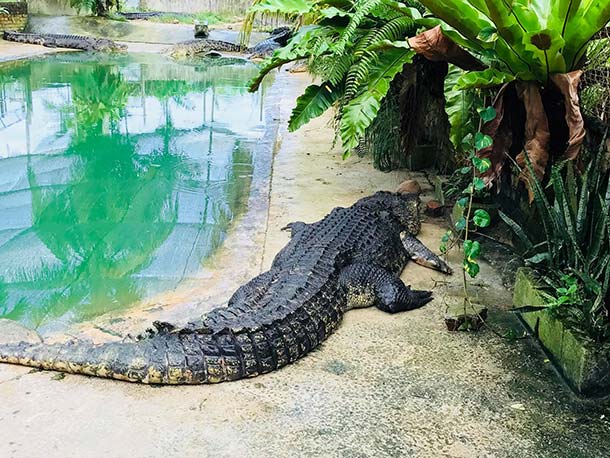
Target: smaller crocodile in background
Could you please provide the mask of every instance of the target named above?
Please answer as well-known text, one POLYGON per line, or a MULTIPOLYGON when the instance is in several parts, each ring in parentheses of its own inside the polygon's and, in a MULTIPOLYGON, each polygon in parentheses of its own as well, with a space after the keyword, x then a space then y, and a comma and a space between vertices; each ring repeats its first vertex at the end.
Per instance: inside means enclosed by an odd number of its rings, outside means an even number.
POLYGON ((149 12, 118 12, 117 15, 127 20, 147 20, 151 18, 155 18, 169 13, 164 13, 156 11, 149 12))
POLYGON ((258 58, 262 58, 272 54, 274 50, 286 45, 292 34, 290 27, 280 27, 275 29, 271 32, 270 37, 258 43, 252 47, 243 48, 238 44, 220 40, 204 39, 195 39, 179 43, 165 50, 165 53, 175 58, 184 57, 189 57, 200 54, 219 53, 227 52, 232 53, 244 53, 249 59, 258 58))
POLYGON ((87 51, 110 52, 123 52, 127 51, 127 46, 120 44, 108 39, 91 37, 78 35, 54 34, 26 33, 11 31, 5 31, 3 35, 4 40, 22 43, 41 45, 52 48, 62 48, 82 50, 87 51))

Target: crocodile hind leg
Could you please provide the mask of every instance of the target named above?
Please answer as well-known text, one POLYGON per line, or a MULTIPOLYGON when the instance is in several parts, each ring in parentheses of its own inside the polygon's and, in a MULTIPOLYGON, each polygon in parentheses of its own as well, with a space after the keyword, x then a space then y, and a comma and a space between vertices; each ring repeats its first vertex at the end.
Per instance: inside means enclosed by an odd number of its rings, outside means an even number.
POLYGON ((402 232, 400 236, 402 243, 410 258, 418 264, 437 270, 446 274, 452 274, 452 269, 437 255, 428 248, 420 241, 406 232, 402 232))
POLYGON ((432 292, 413 290, 404 284, 401 279, 385 269, 376 265, 359 263, 349 265, 340 272, 339 283, 346 291, 348 308, 360 308, 375 305, 381 310, 390 313, 394 313, 419 308, 432 300, 432 292))

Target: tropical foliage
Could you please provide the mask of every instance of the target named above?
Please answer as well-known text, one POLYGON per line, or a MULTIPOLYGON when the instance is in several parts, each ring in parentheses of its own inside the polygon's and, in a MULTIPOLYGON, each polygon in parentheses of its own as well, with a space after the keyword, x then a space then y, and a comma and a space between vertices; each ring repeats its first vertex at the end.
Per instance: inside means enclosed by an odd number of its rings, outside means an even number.
POLYGON ((411 62, 415 53, 408 45, 404 38, 415 34, 422 13, 417 8, 390 0, 352 0, 344 1, 322 0, 261 0, 252 7, 251 13, 283 14, 300 22, 310 22, 300 28, 288 44, 263 63, 259 76, 252 82, 251 90, 256 90, 265 75, 274 69, 289 62, 307 60, 310 72, 319 77, 322 83, 310 85, 298 100, 289 122, 289 130, 295 130, 332 107, 337 108, 336 127, 346 156, 358 146, 366 131, 379 112, 382 101, 390 89, 390 83, 406 64, 411 62))
MULTIPOLYGON (((306 60, 310 70, 321 81, 308 87, 297 103, 288 126, 293 131, 332 107, 336 110, 336 125, 345 155, 358 146, 377 116, 384 116, 380 105, 390 88, 390 84, 417 53, 432 61, 445 61, 451 64, 445 83, 446 111, 452 126, 450 138, 458 153, 460 185, 455 189, 464 212, 453 229, 443 237, 441 249, 446 251, 450 244, 463 240, 465 300, 469 301, 465 275, 478 276, 481 246, 471 235, 490 224, 490 214, 473 206, 473 201, 487 188, 520 179, 527 189, 544 232, 518 224, 503 213, 503 219, 515 230, 525 245, 527 261, 538 268, 555 296, 550 304, 563 304, 567 314, 595 340, 610 339, 609 293, 610 273, 610 218, 606 196, 609 174, 602 169, 598 155, 582 176, 572 162, 583 157, 581 150, 585 135, 578 90, 583 68, 608 68, 607 40, 590 41, 610 20, 610 3, 606 0, 422 0, 406 5, 390 0, 256 0, 249 20, 261 13, 282 15, 300 26, 292 40, 263 63, 259 76, 251 84, 254 91, 267 73, 290 61, 306 60), (541 185, 551 169, 550 189, 541 185)), ((603 83, 587 93, 588 100, 597 102, 603 83)))
MULTIPOLYGON (((535 81, 545 84, 552 73, 566 73, 579 67, 590 39, 610 21, 610 3, 603 0, 586 0, 582 1, 564 0, 486 0, 421 0, 423 4, 435 15, 445 22, 444 33, 460 45, 476 54, 493 62, 496 77, 535 81)), ((465 77, 469 84, 480 84, 490 79, 490 72, 485 75, 476 73, 465 77)))
MULTIPOLYGON (((541 305, 570 321, 572 325, 597 341, 610 341, 610 202, 607 195, 610 173, 604 163, 604 154, 594 155, 584 174, 579 175, 572 162, 563 162, 552 167, 550 182, 551 190, 545 190, 538 179, 532 179, 536 220, 543 228, 543 235, 533 240, 531 230, 522 222, 518 223, 503 213, 499 214, 513 230, 522 245, 526 263, 536 269, 546 287, 548 304, 541 305), (551 198, 547 197, 548 192, 552 194, 551 198)), ((524 311, 533 311, 539 307, 527 307, 524 311)), ((531 167, 529 159, 526 164, 531 167)))
MULTIPOLYGON (((417 50, 432 58, 451 60, 456 44, 469 51, 486 66, 482 69, 472 69, 470 61, 452 60, 467 71, 456 81, 456 89, 503 87, 493 103, 498 115, 483 128, 484 132, 494 138, 494 144, 481 151, 480 156, 490 159, 492 166, 485 176, 487 183, 497 182, 509 157, 514 157, 524 172, 520 178, 527 183, 524 150, 529 153, 532 164, 532 171, 539 178, 543 177, 553 151, 556 160, 577 158, 584 136, 584 124, 580 113, 577 89, 580 77, 578 70, 583 64, 588 44, 592 37, 610 21, 610 2, 603 0, 574 1, 566 0, 515 0, 508 2, 504 0, 421 0, 422 4, 441 20, 439 29, 426 32, 417 50), (562 107, 549 113, 545 105, 560 99, 562 107), (520 121, 513 116, 519 108, 526 112, 520 121)), ((430 27, 440 24, 436 18, 430 18, 427 23, 430 27)))

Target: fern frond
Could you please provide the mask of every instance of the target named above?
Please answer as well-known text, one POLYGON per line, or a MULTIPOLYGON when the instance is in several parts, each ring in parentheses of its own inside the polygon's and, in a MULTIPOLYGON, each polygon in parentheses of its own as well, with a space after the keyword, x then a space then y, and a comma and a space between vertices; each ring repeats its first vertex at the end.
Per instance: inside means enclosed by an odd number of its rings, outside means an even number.
POLYGON ((348 100, 354 97, 358 91, 360 86, 367 78, 371 68, 374 64, 379 54, 369 49, 385 41, 393 41, 405 38, 409 32, 415 32, 415 23, 410 17, 402 16, 394 19, 386 23, 381 27, 373 29, 360 40, 354 50, 355 62, 347 73, 345 88, 345 96, 348 100))
POLYGON ((296 130, 313 119, 321 115, 335 103, 342 95, 342 87, 334 87, 327 82, 318 85, 310 85, 305 91, 297 100, 296 106, 293 110, 289 122, 288 127, 291 132, 296 130))
POLYGON ((362 83, 366 81, 369 75, 371 67, 373 66, 376 61, 378 56, 376 53, 369 51, 364 51, 358 56, 358 60, 351 66, 346 76, 345 91, 345 96, 348 101, 352 99, 358 92, 362 83))
POLYGON ((379 28, 371 43, 372 44, 377 41, 385 40, 394 41, 402 38, 403 39, 408 36, 414 34, 416 31, 416 26, 415 22, 411 17, 405 16, 400 16, 389 21, 379 28))
POLYGON ((320 26, 308 26, 300 29, 291 39, 286 46, 275 51, 272 56, 264 60, 261 64, 261 68, 258 74, 249 84, 249 91, 255 92, 266 75, 272 70, 290 62, 307 58, 311 56, 314 49, 319 49, 317 47, 319 40, 324 38, 329 32, 327 28, 320 26))
POLYGON ((340 123, 340 134, 344 150, 344 155, 349 155, 350 151, 358 145, 366 130, 378 113, 381 102, 389 90, 391 81, 403 68, 406 63, 411 63, 415 52, 409 49, 394 48, 388 50, 379 56, 371 70, 366 89, 344 106, 340 123))
POLYGON ((335 51, 338 53, 343 53, 347 44, 354 41, 353 39, 357 31, 361 24, 372 9, 381 4, 382 0, 356 0, 353 7, 353 11, 348 24, 345 28, 339 39, 335 45, 335 51))
POLYGON ((351 52, 339 55, 331 54, 311 58, 307 68, 311 74, 329 82, 334 85, 337 85, 343 81, 355 58, 351 52))

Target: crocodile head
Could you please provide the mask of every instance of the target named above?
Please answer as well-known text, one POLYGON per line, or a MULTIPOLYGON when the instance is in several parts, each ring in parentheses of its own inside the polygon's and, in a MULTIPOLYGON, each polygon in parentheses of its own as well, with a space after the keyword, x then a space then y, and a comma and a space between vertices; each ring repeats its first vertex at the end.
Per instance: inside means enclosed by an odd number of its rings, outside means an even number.
POLYGON ((415 180, 411 179, 402 182, 397 189, 397 193, 401 198, 404 201, 403 208, 398 210, 399 212, 398 216, 408 232, 414 236, 420 232, 421 228, 421 201, 419 197, 422 191, 420 184, 415 180))
POLYGON ((96 50, 101 52, 116 53, 123 53, 127 52, 127 46, 123 44, 117 43, 111 40, 103 39, 99 39, 96 44, 96 50))
POLYGON ((402 193, 397 195, 401 201, 399 204, 395 204, 393 212, 398 218, 404 226, 410 235, 417 235, 421 229, 421 201, 418 193, 402 193))
POLYGON ((372 196, 362 199, 358 203, 359 206, 364 206, 368 207, 373 211, 378 211, 380 210, 391 213, 400 223, 404 230, 410 235, 416 236, 420 231, 421 227, 420 209, 421 203, 418 192, 399 192, 395 193, 384 191, 380 191, 372 196))

